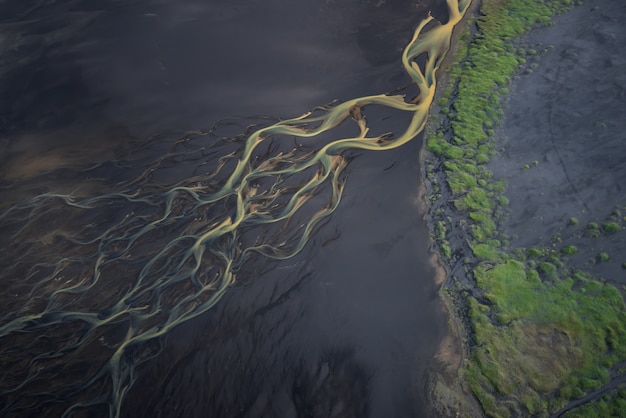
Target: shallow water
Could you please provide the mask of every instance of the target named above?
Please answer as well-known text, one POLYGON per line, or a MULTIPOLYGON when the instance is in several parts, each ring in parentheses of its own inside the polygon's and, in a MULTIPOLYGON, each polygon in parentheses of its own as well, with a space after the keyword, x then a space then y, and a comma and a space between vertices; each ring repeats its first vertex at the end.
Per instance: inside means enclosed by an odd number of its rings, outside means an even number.
MULTIPOLYGON (((410 79, 399 57, 430 5, 401 2, 194 2, 138 1, 123 5, 116 2, 41 2, 31 8, 16 2, 2 5, 2 150, 1 231, 4 239, 2 259, 2 363, 15 365, 3 371, 1 409, 10 416, 109 416, 418 416, 425 413, 425 374, 447 327, 428 260, 428 238, 420 202, 419 140, 410 141, 420 131, 434 85, 427 65, 421 100, 413 103, 375 95, 404 86, 410 79), (297 118, 310 109, 314 112, 306 119, 297 118)), ((441 34, 415 44, 416 58, 424 47, 441 54, 450 29, 442 26, 441 34)), ((441 5, 432 14, 446 20, 441 5)), ((409 88, 407 100, 418 90, 409 88)))

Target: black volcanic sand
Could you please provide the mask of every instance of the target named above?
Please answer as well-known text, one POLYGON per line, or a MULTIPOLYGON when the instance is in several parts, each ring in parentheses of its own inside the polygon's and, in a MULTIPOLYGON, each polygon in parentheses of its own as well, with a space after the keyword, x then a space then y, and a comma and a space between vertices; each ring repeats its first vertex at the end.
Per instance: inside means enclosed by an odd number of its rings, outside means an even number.
MULTIPOLYGON (((400 64, 400 52, 428 7, 400 1, 316 2, 178 2, 157 1, 135 2, 79 1, 41 2, 31 8, 19 1, 0 3, 1 58, 0 65, 0 206, 49 190, 91 194, 107 190, 130 174, 108 160, 148 161, 159 156, 181 130, 207 128, 221 117, 263 114, 290 118, 329 101, 388 91, 408 82, 400 64), (102 162, 96 179, 82 175, 80 169, 102 162), (153 141, 143 150, 148 137, 160 133, 170 134, 163 143, 153 141)), ((384 153, 362 153, 350 164, 342 205, 299 255, 284 262, 266 263, 261 260, 247 266, 236 284, 212 311, 180 326, 145 352, 159 355, 140 365, 122 407, 122 416, 342 416, 429 416, 425 399, 427 370, 435 364, 434 355, 447 330, 447 320, 438 299, 435 273, 428 260, 428 233, 422 217, 419 152, 422 140, 417 139, 402 148, 384 153)), ((30 408, 16 411, 18 416, 58 416, 70 405, 56 388, 83 377, 88 359, 100 359, 109 343, 126 331, 123 326, 79 349, 82 363, 70 364, 54 358, 54 370, 66 370, 51 380, 46 404, 23 388, 19 395, 30 408)), ((403 116, 370 112, 367 121, 386 130, 407 123, 403 116)), ((17 255, 11 252, 12 243, 3 240, 0 267, 10 266, 17 255)), ((79 410, 78 416, 107 416, 108 408, 102 404, 79 410)), ((45 352, 46 338, 30 342, 26 334, 24 343, 45 352)), ((47 249, 48 256, 63 258, 62 247, 47 249)), ((73 400, 88 400, 98 388, 96 384, 89 395, 75 395, 73 400)), ((33 260, 45 263, 44 255, 32 254, 33 260)), ((102 209, 101 218, 116 217, 102 209)))
POLYGON ((404 153, 418 153, 419 144, 413 143, 387 156, 389 166, 397 158, 396 166, 388 171, 366 164, 354 164, 344 200, 327 225, 301 254, 292 259, 268 266, 274 270, 245 286, 232 288, 214 311, 178 328, 166 339, 164 353, 145 369, 128 396, 123 416, 181 415, 186 416, 383 416, 428 416, 424 399, 426 370, 434 364, 432 357, 448 327, 433 282, 434 272, 428 268, 427 230, 421 219, 417 189, 406 177, 417 178, 420 171, 416 161, 400 161, 404 153), (388 190, 387 181, 396 184, 393 190, 388 190))
POLYGON ((489 165, 496 178, 504 178, 507 182, 506 196, 510 199, 510 213, 504 229, 511 234, 511 247, 539 247, 576 245, 580 251, 571 260, 573 266, 621 285, 626 283, 626 271, 621 267, 626 260, 626 233, 624 229, 614 234, 603 233, 594 238, 584 231, 589 221, 601 225, 610 219, 625 225, 626 203, 626 56, 622 51, 626 41, 626 30, 623 25, 626 18, 626 4, 618 0, 599 0, 587 2, 554 19, 554 25, 533 31, 523 39, 522 48, 539 50, 538 58, 529 57, 527 69, 512 84, 503 124, 497 133, 500 137, 499 154, 489 165), (607 262, 597 263, 597 255, 604 251, 612 258, 607 262), (567 226, 569 217, 576 217, 581 222, 576 226, 567 226))

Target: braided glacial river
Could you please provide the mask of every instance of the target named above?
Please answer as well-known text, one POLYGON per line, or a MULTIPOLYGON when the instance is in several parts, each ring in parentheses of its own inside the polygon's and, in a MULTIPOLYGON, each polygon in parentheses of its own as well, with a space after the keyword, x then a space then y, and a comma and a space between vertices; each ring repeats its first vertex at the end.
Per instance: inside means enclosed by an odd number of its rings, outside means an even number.
POLYGON ((185 416, 426 416, 426 376, 448 327, 438 299, 420 193, 420 138, 436 86, 436 71, 448 49, 453 28, 467 10, 468 1, 429 4, 398 1, 310 2, 171 2, 154 0, 127 2, 42 1, 28 7, 21 2, 4 2, 2 13, 2 170, 0 182, 0 285, 0 408, 3 416, 185 416))

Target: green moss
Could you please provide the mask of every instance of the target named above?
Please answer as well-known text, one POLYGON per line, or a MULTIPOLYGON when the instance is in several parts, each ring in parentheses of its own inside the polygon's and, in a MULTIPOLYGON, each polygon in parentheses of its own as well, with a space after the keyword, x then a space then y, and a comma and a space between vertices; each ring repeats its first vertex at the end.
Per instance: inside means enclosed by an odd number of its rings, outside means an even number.
POLYGON ((538 264, 538 269, 542 274, 545 278, 553 279, 557 278, 557 269, 555 265, 549 262, 542 262, 538 264))
POLYGON ((575 226, 579 224, 579 220, 578 219, 574 217, 570 217, 568 220, 567 224, 570 226, 575 226))
POLYGON ((586 230, 585 232, 587 236, 594 237, 598 237, 602 234, 600 232, 599 225, 595 222, 591 222, 586 226, 586 230))
POLYGON ((528 257, 535 258, 541 257, 544 256, 544 251, 536 248, 529 248, 528 250, 527 248, 527 253, 528 257))
POLYGON ((576 246, 572 245, 567 245, 569 246, 566 246, 561 249, 561 253, 565 255, 572 255, 577 253, 578 252, 578 248, 576 246))
POLYGON ((544 396, 551 394, 553 405, 563 405, 570 398, 580 394, 580 390, 593 390, 608 380, 610 363, 626 355, 626 338, 624 302, 616 288, 579 278, 579 290, 574 290, 575 279, 571 278, 551 283, 542 283, 532 271, 526 271, 523 263, 509 261, 490 268, 478 267, 475 272, 477 284, 491 304, 498 324, 494 327, 485 316, 479 317, 480 309, 475 310, 473 321, 476 327, 477 355, 473 362, 476 366, 474 379, 489 391, 502 395, 517 396, 517 403, 507 403, 512 414, 524 416, 531 412, 544 414, 548 412, 544 396))
POLYGON ((479 187, 473 187, 467 192, 465 196, 455 201, 455 205, 458 210, 489 210, 493 209, 493 203, 485 190, 479 187))
POLYGON ((596 258, 597 262, 608 262, 610 259, 610 257, 608 253, 604 252, 601 252, 597 254, 596 258))
POLYGON ((609 393, 602 396, 601 398, 590 403, 585 404, 567 412, 562 416, 566 418, 587 418, 610 417, 622 417, 625 415, 626 407, 626 384, 621 384, 614 390, 609 393))
POLYGON ((536 284, 540 283, 541 280, 539 274, 536 270, 532 270, 532 269, 527 271, 527 280, 532 283, 536 284))
POLYGON ((605 232, 610 233, 615 233, 620 231, 621 227, 618 223, 614 222, 607 222, 602 225, 602 228, 605 232))
POLYGON ((475 174, 479 173, 480 170, 478 168, 475 164, 471 163, 462 163, 458 165, 462 171, 466 173, 475 174))
POLYGON ((443 154, 450 145, 441 137, 437 136, 432 136, 428 138, 427 143, 427 149, 431 152, 437 155, 443 154))
POLYGON ((451 249, 447 243, 442 243, 440 247, 441 252, 444 259, 449 259, 451 256, 451 249))
POLYGON ((499 180, 490 184, 489 190, 498 193, 503 193, 506 187, 506 182, 503 180, 499 180))
POLYGON ((556 269, 560 269, 564 267, 564 263, 562 262, 561 257, 557 254, 553 254, 548 257, 547 261, 553 264, 558 268, 556 269))
POLYGON ((461 148, 457 146, 450 146, 444 151, 443 155, 444 153, 445 158, 452 159, 459 159, 463 157, 464 155, 464 150, 461 148))
POLYGON ((478 185, 477 181, 475 177, 468 173, 462 172, 456 166, 452 169, 447 164, 446 167, 450 170, 447 174, 447 183, 451 190, 454 195, 459 195, 465 192, 474 188, 478 185))
POLYGON ((488 244, 478 244, 473 246, 472 245, 472 250, 477 258, 488 261, 501 261, 503 256, 500 250, 488 244))
MULTIPOLYGON (((427 149, 445 160, 444 170, 455 208, 466 213, 472 236, 470 246, 479 264, 472 272, 480 302, 466 294, 474 339, 468 363, 461 374, 488 416, 545 416, 566 404, 570 399, 582 396, 585 390, 598 387, 608 378, 607 369, 626 357, 626 316, 623 299, 615 287, 592 281, 582 272, 569 272, 559 257, 556 245, 550 249, 531 249, 517 253, 503 249, 494 218, 509 201, 503 195, 506 185, 504 181, 495 181, 486 164, 496 152, 494 131, 502 116, 501 94, 507 93, 509 79, 526 60, 519 56, 512 40, 535 25, 548 23, 552 14, 566 7, 561 0, 482 0, 476 24, 479 33, 458 58, 463 64, 449 68, 455 95, 448 89, 449 122, 442 131, 427 141, 427 149)), ((584 230, 591 236, 610 231, 593 223, 584 230)), ((561 247, 560 255, 574 255, 576 246, 561 247)), ((567 225, 578 225, 578 219, 571 217, 567 225)), ((451 252, 446 243, 439 248, 443 251, 451 252)), ((538 53, 529 49, 524 54, 532 55, 538 53)), ((538 165, 534 160, 527 168, 538 165)), ((610 219, 619 225, 621 219, 610 219)))
POLYGON ((489 156, 483 153, 478 153, 475 158, 477 163, 482 164, 483 164, 489 161, 489 156))
POLYGON ((446 233, 446 227, 444 222, 442 221, 438 221, 435 225, 436 236, 438 240, 442 241, 445 239, 446 233))
POLYGON ((482 231, 481 236, 479 240, 483 242, 488 238, 493 237, 496 232, 496 225, 489 213, 476 211, 469 214, 470 218, 475 222, 476 226, 476 230, 480 229, 482 231))

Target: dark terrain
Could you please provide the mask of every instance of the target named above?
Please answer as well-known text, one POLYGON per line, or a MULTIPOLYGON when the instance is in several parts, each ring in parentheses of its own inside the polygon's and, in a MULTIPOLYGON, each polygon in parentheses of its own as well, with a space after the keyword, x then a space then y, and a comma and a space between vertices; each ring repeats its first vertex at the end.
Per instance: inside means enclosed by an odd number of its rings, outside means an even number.
POLYGON ((579 251, 571 260, 573 267, 589 271, 620 286, 626 284, 626 271, 621 267, 626 260, 626 234, 624 228, 615 233, 602 232, 597 238, 586 228, 591 221, 597 223, 601 230, 604 223, 611 221, 624 224, 626 213, 626 136, 626 72, 626 56, 621 52, 626 40, 626 32, 621 24, 626 17, 626 5, 620 1, 600 0, 589 2, 555 18, 553 26, 536 30, 524 39, 524 47, 538 51, 540 55, 517 80, 513 82, 504 120, 498 134, 501 138, 501 152, 490 166, 496 177, 506 179, 511 211, 505 228, 512 234, 511 247, 555 246, 575 245, 579 251), (597 262, 597 254, 605 251, 610 257, 609 262, 597 262), (579 225, 568 225, 571 216, 579 220, 579 225))

